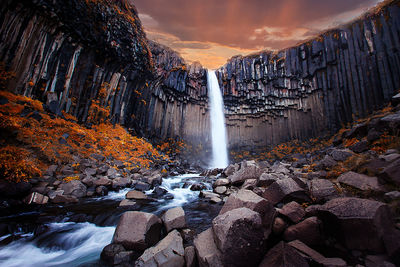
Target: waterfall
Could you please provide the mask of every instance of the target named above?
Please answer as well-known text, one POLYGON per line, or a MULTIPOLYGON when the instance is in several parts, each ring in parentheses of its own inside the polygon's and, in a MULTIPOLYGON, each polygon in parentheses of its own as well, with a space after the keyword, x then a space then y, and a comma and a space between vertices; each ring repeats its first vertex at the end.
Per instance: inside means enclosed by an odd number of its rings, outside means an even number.
POLYGON ((218 81, 215 72, 216 71, 208 70, 207 76, 208 82, 208 86, 210 106, 211 130, 213 158, 212 157, 211 168, 225 168, 228 164, 227 143, 225 121, 223 107, 224 107, 223 100, 218 81))

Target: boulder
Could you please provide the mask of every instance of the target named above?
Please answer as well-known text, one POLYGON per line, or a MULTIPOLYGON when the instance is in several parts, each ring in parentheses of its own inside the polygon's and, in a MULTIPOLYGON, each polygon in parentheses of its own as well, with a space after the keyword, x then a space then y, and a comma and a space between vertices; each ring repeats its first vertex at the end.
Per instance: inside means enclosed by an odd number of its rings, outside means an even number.
POLYGON ((400 154, 396 153, 392 153, 394 154, 382 155, 378 158, 380 158, 390 163, 398 159, 400 159, 400 154))
POLYGON ((149 198, 144 194, 144 193, 140 191, 132 190, 133 191, 129 191, 126 195, 126 198, 129 199, 141 200, 145 200, 149 198))
POLYGON ((347 149, 334 149, 328 154, 336 161, 344 161, 348 158, 354 154, 349 150, 347 149))
POLYGON ((224 178, 220 178, 218 179, 213 183, 213 187, 224 186, 228 186, 230 183, 229 179, 224 178))
POLYGON ((247 179, 243 184, 241 187, 243 189, 253 190, 256 186, 257 187, 258 180, 256 179, 247 179))
POLYGON ((208 189, 207 188, 207 186, 203 183, 195 183, 190 186, 190 190, 195 191, 199 191, 208 189))
POLYGON ((381 181, 392 183, 398 186, 400 186, 400 159, 396 160, 386 167, 383 170, 378 176, 381 181))
POLYGON ((224 194, 226 193, 228 188, 225 186, 217 186, 219 187, 215 187, 213 191, 218 194, 224 194))
POLYGON ((244 164, 243 163, 241 168, 237 171, 232 174, 233 175, 228 176, 228 178, 232 184, 242 184, 245 180, 250 179, 258 179, 262 173, 262 170, 253 162, 248 162, 244 164))
POLYGON ((145 182, 139 181, 138 180, 135 184, 135 190, 141 191, 143 191, 141 192, 146 191, 151 189, 151 185, 145 182))
POLYGON ((275 235, 279 235, 284 232, 287 227, 287 223, 281 218, 280 217, 276 217, 274 220, 272 227, 272 231, 275 235))
POLYGON ((111 180, 108 178, 104 176, 101 177, 93 181, 95 187, 96 186, 110 186, 112 184, 112 180, 111 180))
POLYGON ((353 152, 357 153, 361 153, 367 151, 369 149, 368 145, 368 141, 364 140, 360 141, 351 146, 350 148, 353 152))
POLYGON ((280 173, 263 173, 260 177, 258 181, 258 186, 263 186, 263 187, 271 185, 274 182, 278 180, 281 180, 289 177, 285 175, 280 173))
POLYGON ((24 197, 24 202, 29 205, 30 204, 38 204, 40 205, 47 204, 49 197, 48 197, 36 192, 31 192, 25 199, 24 197))
POLYGON ((88 176, 95 176, 97 172, 97 170, 93 168, 87 168, 84 170, 84 174, 86 174, 88 176))
POLYGON ((118 189, 125 188, 130 186, 132 182, 131 179, 127 178, 119 177, 112 180, 112 188, 114 189, 118 189))
POLYGON ((400 192, 398 191, 390 191, 392 192, 385 193, 384 197, 386 201, 388 201, 399 200, 400 198, 400 192))
POLYGON ((317 163, 316 168, 320 170, 326 170, 331 168, 337 165, 337 161, 332 158, 331 156, 327 155, 325 155, 325 157, 317 163))
POLYGON ((268 200, 274 205, 280 202, 287 202, 292 200, 306 202, 310 202, 311 200, 306 191, 297 184, 294 180, 290 178, 280 180, 276 181, 269 186, 263 193, 263 197, 268 200))
POLYGON ((312 198, 317 202, 323 202, 337 197, 338 196, 338 192, 332 182, 326 179, 314 179, 309 182, 309 190, 312 198))
POLYGON ((305 259, 300 255, 298 251, 291 246, 288 245, 282 241, 271 249, 269 251, 265 256, 261 263, 258 267, 295 267, 293 266, 300 267, 308 267, 309 265, 305 259))
POLYGON ((334 199, 329 201, 323 205, 316 207, 318 216, 323 221, 324 227, 329 233, 339 239, 348 249, 355 250, 367 250, 378 253, 384 252, 384 248, 383 237, 386 232, 394 228, 393 221, 390 212, 389 207, 385 204, 377 201, 365 199, 347 197, 334 199))
POLYGON ((188 267, 196 267, 197 265, 196 254, 194 246, 189 246, 184 249, 185 260, 185 266, 188 267))
POLYGON ((82 184, 83 182, 86 186, 91 187, 94 185, 94 181, 97 180, 93 177, 88 175, 83 179, 82 180, 82 184))
POLYGON ((212 228, 209 228, 196 236, 193 243, 194 245, 198 261, 200 267, 216 267, 223 266, 221 260, 222 256, 215 243, 214 236, 212 228))
POLYGON ((136 208, 140 207, 139 206, 136 202, 128 199, 124 199, 120 202, 119 207, 122 207, 136 208))
POLYGON ((263 240, 264 238, 262 226, 262 220, 260 214, 247 208, 243 207, 225 212, 224 214, 220 215, 213 219, 212 223, 216 244, 222 254, 222 261, 224 266, 252 266, 257 264, 261 259, 263 255, 263 240))
POLYGON ((278 162, 274 164, 271 168, 271 172, 276 173, 286 174, 286 175, 290 173, 290 171, 287 167, 291 165, 286 165, 280 162, 278 162))
POLYGON ((102 251, 100 257, 102 260, 110 264, 114 265, 114 258, 118 253, 126 251, 124 247, 120 244, 110 244, 106 246, 105 246, 102 251))
POLYGON ((155 244, 159 241, 162 224, 160 219, 156 216, 152 214, 143 212, 133 211, 129 211, 124 213, 121 217, 117 226, 114 234, 112 243, 118 244, 122 244, 126 250, 133 250, 142 251, 155 244))
POLYGON ((230 165, 224 169, 223 174, 227 177, 228 177, 234 173, 235 172, 239 170, 239 165, 237 164, 232 164, 230 165))
POLYGON ((183 245, 183 241, 181 236, 178 231, 174 230, 171 232, 156 245, 145 250, 143 254, 139 257, 135 263, 135 267, 142 267, 146 266, 149 267, 156 266, 160 266, 183 267, 185 264, 185 255, 183 245))
POLYGON ((76 180, 73 180, 67 183, 64 183, 60 185, 60 189, 63 190, 65 195, 71 195, 78 198, 86 196, 86 191, 87 189, 85 185, 80 181, 76 180))
POLYGON ((316 217, 310 217, 299 223, 295 225, 290 226, 285 230, 284 235, 284 240, 287 241, 299 240, 308 245, 312 246, 316 245, 320 245, 323 241, 322 228, 322 224, 320 220, 316 217))
POLYGON ((96 195, 100 196, 104 196, 108 195, 108 191, 107 187, 103 186, 97 186, 95 190, 96 195))
POLYGON ((357 173, 350 171, 340 175, 337 180, 339 182, 342 184, 350 186, 363 191, 370 190, 379 192, 383 191, 383 190, 378 181, 378 177, 372 177, 362 174, 357 173))
POLYGON ((164 223, 167 232, 169 232, 174 229, 181 229, 186 227, 186 224, 185 213, 182 207, 175 207, 177 208, 173 208, 166 211, 161 218, 164 223))
POLYGON ((309 247, 305 244, 299 240, 295 240, 290 242, 289 241, 288 245, 294 248, 307 258, 306 259, 310 261, 310 260, 314 262, 320 266, 333 267, 347 267, 347 265, 345 261, 339 258, 327 258, 322 255, 318 252, 309 247))
POLYGON ((279 213, 283 215, 289 219, 294 223, 297 223, 301 221, 305 215, 306 214, 303 207, 296 202, 293 201, 283 206, 282 209, 279 210, 279 213))
POLYGON ((201 191, 199 195, 199 197, 204 198, 214 203, 218 203, 222 201, 219 196, 218 194, 206 191, 201 191))
POLYGON ((155 173, 151 173, 150 176, 145 176, 141 178, 141 182, 142 181, 148 184, 152 187, 163 184, 162 183, 162 174, 158 172, 153 172, 155 173))

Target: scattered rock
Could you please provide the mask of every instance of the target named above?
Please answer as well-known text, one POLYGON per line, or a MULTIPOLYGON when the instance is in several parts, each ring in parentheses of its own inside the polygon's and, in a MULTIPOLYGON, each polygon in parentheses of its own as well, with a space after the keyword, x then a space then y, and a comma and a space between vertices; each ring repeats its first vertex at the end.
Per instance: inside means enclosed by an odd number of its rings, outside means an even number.
POLYGON ((261 260, 263 253, 263 234, 261 217, 258 213, 247 208, 238 208, 227 212, 214 218, 212 222, 212 227, 214 232, 216 244, 222 254, 222 261, 225 266, 252 266, 257 264, 261 260))
POLYGON ((104 186, 100 185, 102 186, 97 186, 95 190, 96 195, 100 196, 104 196, 108 195, 108 189, 104 186))
POLYGON ((135 190, 141 191, 144 192, 142 191, 147 191, 151 189, 151 185, 147 183, 141 181, 137 181, 137 183, 135 185, 135 190))
POLYGON ((178 229, 185 228, 186 224, 185 213, 182 207, 178 207, 167 210, 164 214, 163 213, 162 220, 166 228, 167 232, 169 232, 174 229, 178 229))
POLYGON ((220 178, 218 179, 214 182, 213 187, 223 186, 227 186, 231 184, 230 183, 229 179, 224 178, 220 178))
POLYGON ((207 186, 205 184, 201 183, 195 183, 191 185, 190 190, 195 191, 199 191, 208 189, 207 188, 207 186))
POLYGON ((185 252, 183 246, 183 241, 178 231, 174 230, 171 232, 155 246, 147 249, 144 252, 138 259, 135 263, 135 267, 150 266, 170 266, 183 267, 185 264, 185 252))
POLYGON ((196 254, 194 246, 189 246, 185 248, 184 251, 186 267, 197 267, 196 254))
POLYGON ((299 240, 308 245, 312 246, 316 245, 320 245, 323 241, 322 232, 322 224, 320 220, 316 217, 310 217, 299 223, 295 225, 290 226, 285 230, 284 235, 284 240, 287 241, 299 240))
POLYGON ((99 178, 94 180, 93 184, 96 186, 110 186, 112 184, 112 180, 111 180, 104 176, 103 176, 99 178))
POLYGON ((334 198, 338 196, 338 192, 332 182, 326 179, 314 179, 310 181, 309 186, 309 190, 311 195, 315 200, 317 202, 327 201, 334 198))
POLYGON ((41 205, 43 204, 47 204, 49 197, 48 197, 36 192, 33 192, 30 194, 25 198, 24 197, 24 202, 27 204, 37 204, 41 205))
POLYGON ((126 195, 126 198, 129 199, 141 200, 145 200, 149 198, 144 194, 144 193, 140 191, 132 190, 133 191, 129 191, 126 195))
POLYGON ((84 171, 84 173, 88 176, 95 176, 97 172, 97 170, 93 168, 86 168, 84 171))
POLYGON ((294 200, 296 201, 309 202, 311 201, 306 191, 297 184, 294 180, 290 178, 280 180, 276 181, 269 186, 263 193, 263 197, 268 200, 274 205, 280 202, 286 202, 294 200))
POLYGON ((256 187, 257 187, 258 180, 256 179, 247 179, 243 184, 241 188, 244 189, 252 190, 256 187))
POLYGON ((112 188, 114 189, 118 189, 125 188, 131 185, 132 181, 130 180, 132 179, 119 177, 112 180, 112 188))
POLYGON ((233 173, 239 170, 239 165, 237 164, 232 164, 228 166, 228 168, 227 166, 223 172, 223 173, 226 177, 230 177, 228 176, 233 175, 233 173))
POLYGON ((361 153, 367 151, 369 147, 368 146, 368 141, 364 140, 360 141, 351 146, 350 148, 353 152, 357 153, 361 153))
POLYGON ((258 181, 258 186, 268 186, 272 184, 274 182, 278 180, 283 180, 281 179, 289 178, 287 176, 283 174, 271 173, 263 173, 260 177, 258 181))
POLYGON ((77 197, 70 195, 56 195, 52 200, 53 203, 77 203, 79 201, 77 197))
POLYGON ((281 241, 266 254, 264 258, 259 267, 295 267, 293 266, 300 267, 308 267, 309 265, 305 259, 300 255, 298 251, 291 246, 287 245, 285 242, 281 241))
POLYGON ((227 191, 227 187, 225 186, 217 186, 219 187, 215 187, 213 191, 218 194, 225 194, 227 191))
POLYGON ((280 211, 279 209, 279 213, 290 219, 293 223, 297 223, 301 221, 305 215, 306 214, 303 207, 296 202, 293 201, 289 203, 283 206, 283 207, 280 211))
POLYGON ((100 257, 101 259, 110 264, 114 265, 114 258, 118 253, 126 251, 124 247, 120 244, 110 244, 106 246, 105 246, 102 251, 100 257))
POLYGON ((222 266, 221 256, 222 257, 221 253, 217 247, 215 243, 214 236, 212 228, 209 228, 201 233, 195 237, 194 241, 194 245, 200 267, 213 267, 222 266))
POLYGON ((94 181, 96 180, 94 177, 90 176, 87 175, 84 179, 81 180, 82 182, 83 183, 89 187, 92 187, 94 185, 94 181))
POLYGON ((232 184, 242 184, 245 180, 250 179, 258 179, 262 173, 262 170, 257 166, 255 162, 249 162, 242 163, 242 168, 237 171, 232 174, 233 175, 228 176, 228 178, 232 184))
POLYGON ((344 161, 348 158, 354 154, 349 150, 345 149, 334 149, 330 152, 330 156, 336 161, 344 161))
POLYGON ((378 158, 380 158, 386 161, 386 162, 390 162, 389 163, 394 161, 398 159, 400 159, 400 154, 396 153, 392 153, 394 154, 382 155, 378 158))
POLYGON ((316 168, 320 170, 325 170, 330 169, 335 166, 337 165, 337 161, 332 158, 331 156, 327 155, 325 155, 325 156, 322 160, 317 163, 316 168))
POLYGON ((153 194, 154 194, 158 197, 160 197, 164 195, 168 192, 167 190, 158 186, 153 190, 153 194))
POLYGON ((129 211, 124 213, 121 217, 117 226, 114 234, 112 243, 119 244, 123 245, 125 249, 130 250, 135 250, 142 251, 155 244, 159 241, 160 237, 161 228, 162 224, 160 219, 156 216, 152 214, 143 212, 133 211, 129 211))
POLYGON ((337 181, 341 183, 355 188, 363 191, 370 190, 379 192, 384 191, 378 182, 378 178, 356 173, 351 171, 350 171, 340 175, 337 180, 337 181))
POLYGON ((272 231, 275 235, 279 235, 284 232, 287 227, 287 223, 281 218, 280 217, 276 217, 273 223, 272 230, 272 231))
POLYGON ((391 201, 400 199, 400 192, 398 191, 391 191, 393 192, 389 192, 384 195, 385 200, 387 201, 391 201))
POLYGON ((399 159, 395 161, 388 166, 384 168, 382 172, 378 175, 379 179, 386 182, 392 183, 398 186, 400 186, 400 159, 399 159))
POLYGON ((60 189, 64 191, 64 194, 69 195, 71 195, 78 198, 86 196, 86 191, 87 189, 85 185, 80 181, 76 180, 73 180, 67 183, 64 183, 60 185, 60 189))
POLYGON ((136 208, 139 206, 136 202, 128 199, 125 199, 121 201, 119 205, 119 207, 123 207, 136 208))

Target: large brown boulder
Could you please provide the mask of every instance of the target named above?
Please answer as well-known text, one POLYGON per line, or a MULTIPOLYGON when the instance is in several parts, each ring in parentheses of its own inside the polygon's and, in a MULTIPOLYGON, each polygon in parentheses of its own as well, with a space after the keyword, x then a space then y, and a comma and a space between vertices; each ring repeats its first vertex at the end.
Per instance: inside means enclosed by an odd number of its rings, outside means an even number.
POLYGON ((174 229, 178 229, 185 228, 186 226, 185 213, 182 207, 177 207, 168 210, 163 214, 162 218, 161 218, 164 223, 167 232, 169 232, 174 229))
POLYGON ((221 260, 222 256, 216 245, 212 228, 210 228, 197 235, 194 241, 195 251, 196 251, 198 262, 200 267, 218 267, 223 266, 221 260))
POLYGON ((290 178, 285 178, 287 179, 278 180, 271 184, 263 193, 263 197, 268 200, 274 205, 280 202, 288 202, 293 200, 298 201, 306 202, 310 202, 311 200, 307 192, 297 184, 294 180, 290 178))
POLYGON ((301 256, 297 250, 292 247, 281 241, 266 254, 264 258, 259 267, 308 267, 309 265, 305 259, 301 256))
POLYGON ((72 181, 65 183, 64 183, 60 185, 60 189, 63 190, 65 195, 71 195, 78 198, 86 196, 86 191, 87 189, 85 185, 80 181, 76 180, 72 180, 72 181))
POLYGON ((121 244, 128 250, 135 250, 142 251, 158 242, 160 238, 161 226, 162 228, 161 220, 156 216, 152 214, 143 212, 133 211, 129 211, 124 213, 121 217, 117 226, 114 234, 112 243, 121 244))
POLYGON ((385 203, 366 199, 354 198, 337 198, 330 201, 321 206, 316 207, 318 216, 323 221, 325 229, 332 235, 340 239, 345 246, 349 249, 362 250, 366 250, 378 253, 384 252, 385 248, 383 238, 386 233, 394 228, 392 219, 389 208, 385 203))
POLYGON ((144 252, 137 260, 135 263, 135 267, 154 266, 162 266, 169 267, 167 266, 176 267, 183 267, 185 263, 184 254, 183 241, 181 236, 178 231, 175 230, 171 232, 155 246, 147 249, 144 252))
POLYGON ((296 202, 293 201, 283 206, 281 210, 279 210, 279 213, 291 220, 293 223, 297 223, 301 221, 302 220, 306 213, 303 207, 296 202))
POLYGON ((262 173, 262 171, 257 165, 254 161, 248 161, 243 163, 242 162, 241 168, 237 171, 232 174, 233 175, 228 176, 228 178, 232 184, 242 184, 245 180, 250 179, 258 179, 262 173))
POLYGON ((224 266, 256 266, 263 256, 263 237, 262 220, 260 214, 247 208, 242 208, 234 209, 216 217, 212 222, 212 226, 214 233, 216 244, 222 254, 222 261, 224 266))
POLYGON ((244 207, 248 208, 261 214, 263 214, 267 211, 273 208, 271 204, 265 199, 256 194, 252 191, 244 189, 241 189, 235 193, 231 194, 222 208, 219 214, 223 214, 231 210, 239 208, 244 207))
POLYGON ((381 181, 392 183, 398 186, 400 186, 400 159, 393 161, 389 166, 388 166, 384 168, 384 169, 379 175, 379 179, 380 177, 381 181))
POLYGON ((335 187, 335 185, 330 181, 326 179, 314 179, 310 181, 309 185, 309 189, 312 199, 313 197, 316 202, 322 202, 330 200, 337 197, 339 194, 335 187))
POLYGON ((321 221, 316 217, 310 217, 299 223, 291 226, 286 229, 284 233, 284 240, 287 241, 299 240, 308 245, 312 246, 321 244, 323 242, 322 225, 321 221))
POLYGON ((372 177, 362 174, 361 174, 354 172, 350 171, 340 175, 337 180, 339 182, 342 184, 350 186, 363 191, 370 190, 379 192, 383 190, 381 186, 378 181, 378 177, 372 177))

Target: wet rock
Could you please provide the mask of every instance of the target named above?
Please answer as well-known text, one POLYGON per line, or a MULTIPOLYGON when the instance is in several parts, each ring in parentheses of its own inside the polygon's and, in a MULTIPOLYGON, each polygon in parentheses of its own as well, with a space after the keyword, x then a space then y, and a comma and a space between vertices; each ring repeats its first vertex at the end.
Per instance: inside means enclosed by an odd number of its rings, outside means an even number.
POLYGON ((70 195, 56 195, 52 200, 53 203, 77 203, 79 201, 77 197, 70 195))
POLYGON ((214 235, 212 228, 210 228, 197 235, 193 242, 197 256, 198 262, 200 267, 213 267, 222 266, 221 256, 222 257, 221 253, 215 244, 214 235))
POLYGON ((263 253, 263 239, 262 220, 260 214, 247 208, 240 208, 228 211, 220 215, 213 219, 212 223, 216 244, 222 254, 222 261, 225 266, 252 266, 257 264, 261 260, 263 253))
POLYGON ((48 197, 52 200, 58 195, 63 195, 64 191, 62 190, 50 190, 48 193, 48 197))
POLYGON ((107 187, 103 186, 97 186, 95 190, 96 195, 100 196, 104 196, 108 195, 108 191, 107 187))
POLYGON ((149 198, 144 194, 144 193, 140 191, 132 190, 133 191, 129 191, 126 195, 126 198, 129 199, 141 200, 145 200, 149 198))
POLYGON ((225 186, 217 186, 219 187, 215 187, 213 191, 218 194, 225 194, 227 191, 227 187, 225 186))
POLYGON ((329 155, 336 161, 344 161, 348 158, 354 154, 349 150, 347 149, 333 149, 330 153, 329 155))
POLYGON ((378 176, 380 180, 380 181, 384 181, 390 183, 392 183, 398 186, 400 186, 400 159, 398 159, 383 169, 383 170, 378 176))
POLYGON ((125 199, 120 202, 119 207, 127 207, 133 209, 135 209, 139 207, 139 205, 134 201, 127 199, 125 199))
POLYGON ((124 247, 120 244, 110 244, 106 246, 105 246, 102 251, 100 257, 101 259, 110 264, 114 265, 114 258, 118 253, 126 251, 124 247))
POLYGON ((389 208, 386 204, 376 201, 366 199, 354 198, 338 198, 329 201, 324 205, 317 207, 318 211, 318 216, 323 222, 325 227, 330 234, 335 235, 348 249, 373 251, 379 253, 384 251, 383 236, 385 231, 393 230, 393 220, 390 213, 389 208))
POLYGON ((214 203, 218 203, 222 201, 221 200, 218 194, 206 191, 201 191, 199 195, 199 197, 207 199, 214 202, 214 203))
POLYGON ((152 187, 163 184, 162 183, 162 174, 158 172, 155 172, 150 175, 151 176, 146 176, 142 177, 142 181, 148 184, 152 187))
POLYGON ((135 266, 139 267, 144 266, 170 266, 183 267, 185 264, 183 241, 178 231, 174 230, 171 232, 155 246, 147 249, 144 252, 138 259, 135 263, 135 266))
POLYGON ((229 179, 224 178, 220 178, 218 179, 214 182, 213 187, 223 186, 227 186, 231 184, 230 183, 229 179))
POLYGON ((121 217, 117 226, 114 234, 112 243, 118 244, 122 244, 126 250, 133 250, 142 251, 155 244, 159 241, 162 223, 160 219, 156 216, 152 214, 143 212, 133 211, 129 211, 124 213, 121 217))
POLYGON ((151 189, 151 185, 147 183, 139 181, 135 184, 135 190, 142 191, 147 191, 151 189))
POLYGON ((164 195, 168 192, 167 190, 158 186, 153 190, 153 194, 154 194, 158 197, 160 197, 164 195))
POLYGON ((190 190, 195 191, 199 191, 208 189, 207 188, 207 186, 205 184, 201 183, 195 183, 190 186, 190 190))
POLYGON ((299 254, 297 250, 290 246, 282 241, 275 246, 266 254, 259 267, 290 267, 294 266, 299 267, 308 267, 309 265, 305 259, 299 254))
POLYGON ((284 235, 284 240, 287 241, 299 240, 308 245, 312 246, 316 245, 320 245, 323 241, 322 228, 322 224, 320 220, 316 217, 310 217, 299 223, 295 225, 290 226, 285 230, 284 235))
POLYGON ((275 235, 279 235, 283 233, 287 227, 287 223, 281 218, 280 217, 276 217, 274 220, 272 227, 272 231, 275 235))
POLYGON ((40 205, 47 204, 49 197, 48 197, 36 192, 31 192, 25 199, 24 197, 24 202, 27 204, 38 204, 40 205))
POLYGON ((369 149, 368 145, 368 141, 364 140, 362 141, 360 141, 351 146, 350 148, 353 152, 357 153, 361 153, 367 151, 369 149))
POLYGON ((297 223, 301 221, 305 215, 306 214, 303 207, 296 202, 293 201, 289 203, 283 206, 283 207, 280 211, 279 209, 279 213, 290 219, 293 223, 297 223))
POLYGON ((294 180, 290 178, 280 180, 276 181, 269 186, 263 193, 263 197, 268 200, 274 205, 280 202, 288 202, 293 200, 295 201, 310 202, 310 198, 307 192, 297 184, 294 180))
POLYGON ((78 198, 86 196, 86 191, 87 189, 85 185, 80 181, 76 180, 73 180, 67 183, 64 183, 60 185, 60 189, 63 190, 65 195, 71 195, 78 198))
POLYGON ((316 202, 321 202, 329 200, 334 198, 338 196, 338 192, 332 182, 326 179, 314 179, 310 181, 309 186, 309 190, 312 198, 314 198, 316 202))
POLYGON ((337 180, 337 181, 341 183, 355 188, 363 191, 370 190, 379 192, 384 191, 378 182, 378 178, 356 173, 351 171, 340 175, 337 180))
POLYGON ((188 267, 196 267, 197 265, 196 253, 195 250, 194 246, 189 246, 184 249, 185 261, 185 266, 188 267))
POLYGON ((129 187, 132 183, 131 179, 129 178, 125 178, 119 177, 112 180, 112 188, 115 189, 119 189, 129 187))
POLYGON ((290 242, 289 241, 288 245, 294 248, 307 258, 306 259, 310 261, 311 260, 317 264, 321 266, 328 267, 346 267, 347 265, 345 261, 339 258, 327 258, 322 255, 316 251, 312 249, 302 242, 298 240, 295 240, 290 242))
POLYGON ((228 178, 232 184, 242 184, 245 180, 250 179, 258 179, 262 173, 262 170, 257 166, 255 162, 246 162, 240 169, 232 174, 233 175, 228 176, 228 178))
POLYGON ((174 229, 178 229, 185 228, 186 224, 185 213, 182 207, 178 207, 167 210, 164 214, 163 214, 161 218, 164 223, 167 232, 169 232, 174 229))

